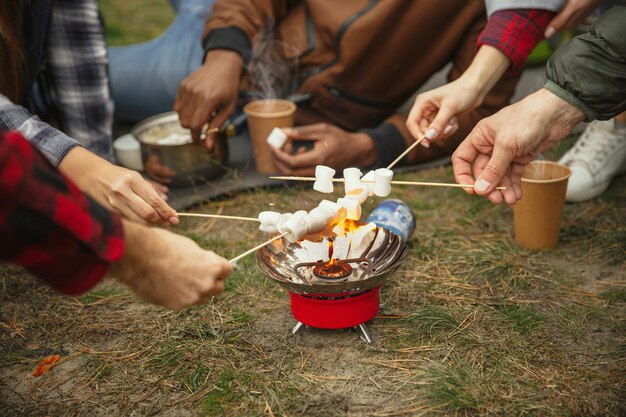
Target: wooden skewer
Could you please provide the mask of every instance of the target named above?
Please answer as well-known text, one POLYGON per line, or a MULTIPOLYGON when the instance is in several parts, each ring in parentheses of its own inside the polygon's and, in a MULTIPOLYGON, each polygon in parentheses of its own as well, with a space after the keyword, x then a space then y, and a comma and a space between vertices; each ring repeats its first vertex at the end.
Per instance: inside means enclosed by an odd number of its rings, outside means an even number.
MULTIPOLYGON (((407 181, 391 181, 391 184, 396 185, 406 185, 429 186, 445 187, 462 188, 473 188, 473 185, 466 184, 448 183, 427 182, 407 181)), ((272 179, 291 181, 308 181, 313 182, 317 180, 313 177, 284 176, 273 176, 269 178, 272 179)), ((342 183, 346 180, 342 178, 333 178, 332 181, 342 183)), ((506 187, 502 186, 499 186, 495 189, 502 190, 506 190, 506 187)), ((369 180, 362 181, 360 182, 369 183, 375 183, 375 181, 369 180)))
POLYGON ((424 140, 426 136, 424 134, 420 137, 410 146, 402 153, 392 162, 388 165, 387 169, 392 169, 396 164, 400 162, 400 160, 419 144, 420 142, 424 140))
POLYGON ((282 238, 289 234, 291 232, 285 232, 281 234, 276 236, 261 244, 256 246, 253 248, 233 258, 229 261, 232 264, 236 263, 239 260, 248 255, 253 253, 259 249, 273 242, 274 241, 282 238))
POLYGON ((214 218, 227 219, 234 220, 253 221, 257 222, 260 221, 256 218, 248 217, 233 216, 225 215, 212 214, 196 213, 180 213, 179 211, 178 216, 183 217, 191 217, 214 218))

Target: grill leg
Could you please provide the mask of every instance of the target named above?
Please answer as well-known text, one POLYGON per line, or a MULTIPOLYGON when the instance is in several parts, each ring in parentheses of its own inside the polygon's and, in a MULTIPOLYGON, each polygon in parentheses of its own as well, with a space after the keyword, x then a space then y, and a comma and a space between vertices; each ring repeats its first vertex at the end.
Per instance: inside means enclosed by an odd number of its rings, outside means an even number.
POLYGON ((360 338, 363 340, 368 343, 372 343, 373 342, 373 338, 371 334, 365 324, 360 324, 354 328, 357 329, 360 333, 360 338))
POLYGON ((298 321, 294 327, 293 328, 291 332, 292 334, 296 334, 303 325, 303 323, 298 321))

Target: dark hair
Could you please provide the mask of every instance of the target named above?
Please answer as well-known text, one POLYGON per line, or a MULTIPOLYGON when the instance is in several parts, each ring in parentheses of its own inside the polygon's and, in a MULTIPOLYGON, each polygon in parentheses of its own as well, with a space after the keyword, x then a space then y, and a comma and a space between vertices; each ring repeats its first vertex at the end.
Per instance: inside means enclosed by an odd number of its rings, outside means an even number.
POLYGON ((22 100, 23 86, 23 74, 25 62, 23 50, 23 34, 21 2, 16 0, 0 0, 0 92, 14 102, 18 103, 22 100))

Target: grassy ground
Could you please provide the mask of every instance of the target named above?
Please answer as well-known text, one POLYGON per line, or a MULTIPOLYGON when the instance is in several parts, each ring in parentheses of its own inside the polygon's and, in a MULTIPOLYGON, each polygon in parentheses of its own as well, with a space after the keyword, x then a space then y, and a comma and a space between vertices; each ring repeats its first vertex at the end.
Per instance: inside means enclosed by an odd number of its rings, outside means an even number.
MULTIPOLYGON (((617 416, 626 414, 626 278, 624 273, 626 244, 626 177, 621 177, 600 199, 565 207, 559 246, 552 251, 538 252, 517 249, 512 238, 511 210, 456 190, 417 188, 395 189, 393 196, 409 202, 417 217, 417 228, 410 242, 410 255, 397 273, 382 287, 386 306, 369 325, 376 341, 368 346, 351 331, 324 331, 308 329, 293 337, 289 332, 294 322, 290 314, 287 295, 259 273, 252 258, 245 259, 228 281, 225 293, 208 304, 174 313, 142 303, 112 279, 79 298, 62 297, 14 266, 0 266, 0 415, 40 415, 275 416, 282 415, 337 416, 458 415, 617 416), (64 361, 37 380, 29 375, 40 359, 59 352, 64 361)), ((306 188, 250 192, 197 209, 255 216, 262 209, 292 210, 319 202, 319 195, 306 188)), ((253 224, 188 220, 177 230, 230 258, 261 239, 253 224)), ((438 168, 401 176, 405 179, 451 180, 451 168, 438 168)), ((125 3, 109 1, 102 4, 121 8, 125 3)), ((556 157, 569 143, 565 143, 549 156, 556 157)))

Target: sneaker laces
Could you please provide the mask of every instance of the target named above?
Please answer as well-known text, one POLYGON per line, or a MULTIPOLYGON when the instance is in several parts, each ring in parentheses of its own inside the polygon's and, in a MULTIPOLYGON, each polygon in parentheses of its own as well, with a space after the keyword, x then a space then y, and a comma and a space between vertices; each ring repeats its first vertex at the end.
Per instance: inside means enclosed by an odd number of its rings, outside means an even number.
POLYGON ((567 153, 565 164, 570 166, 578 164, 586 166, 595 172, 602 167, 607 159, 614 153, 617 148, 626 144, 626 132, 618 132, 624 129, 615 129, 613 121, 595 121, 588 125, 580 139, 575 144, 567 153))

